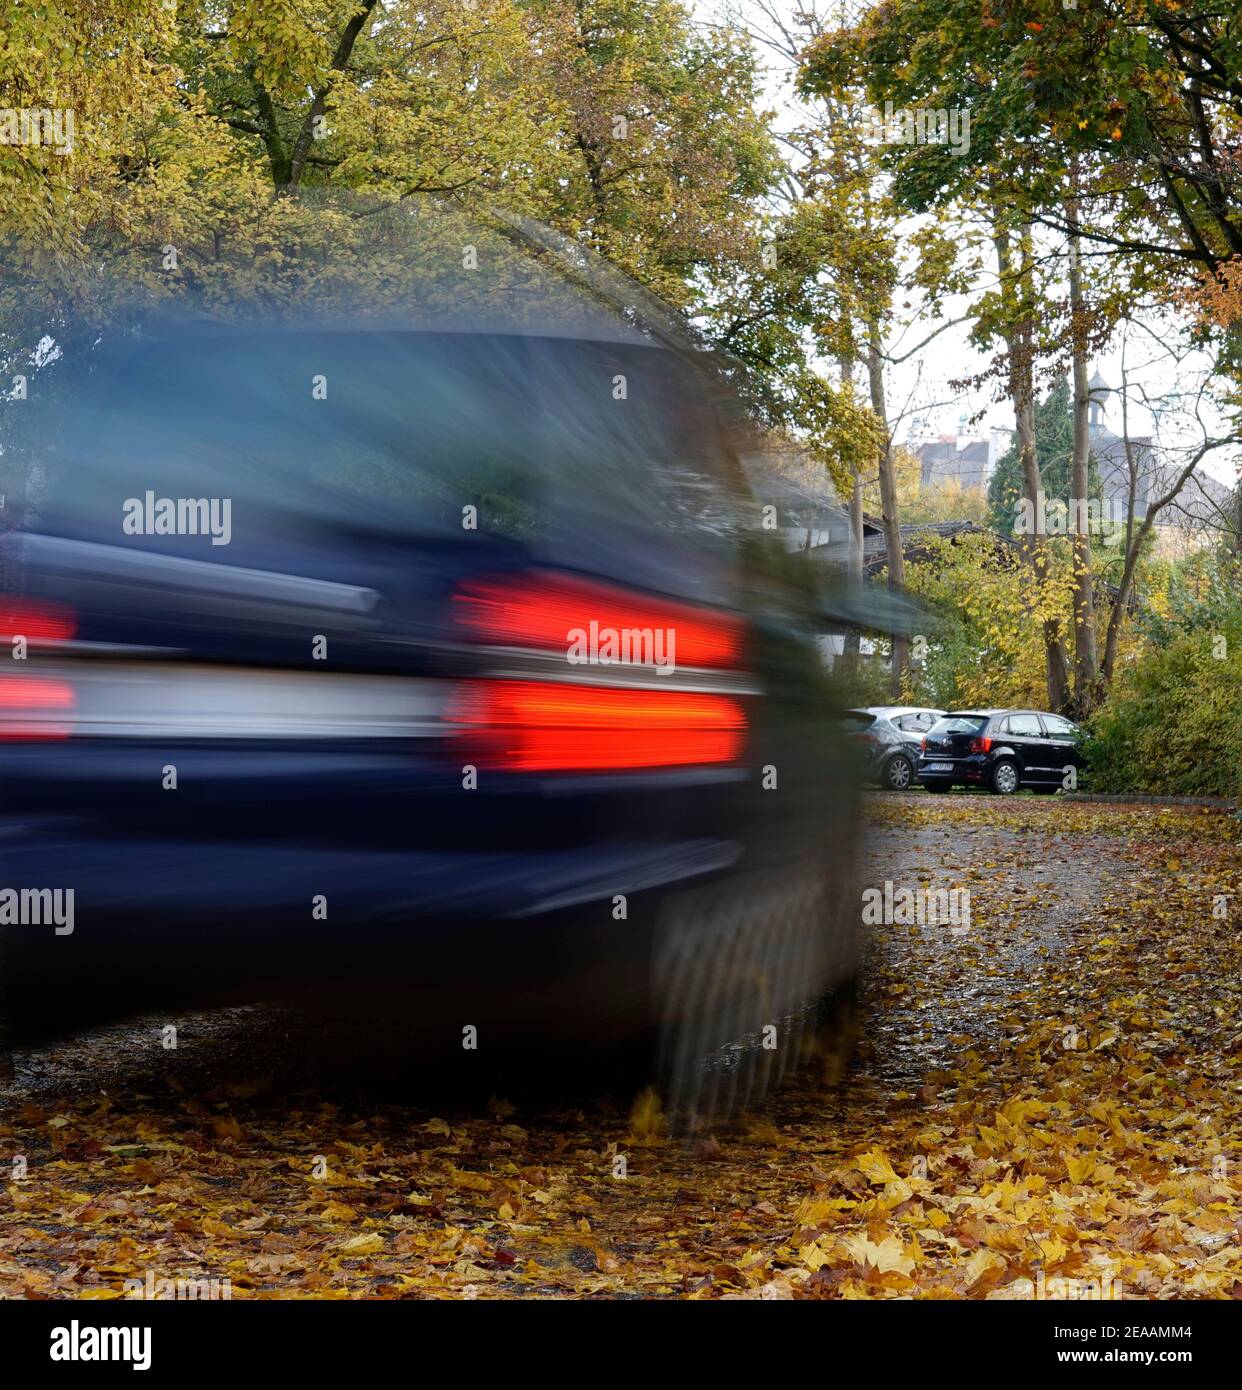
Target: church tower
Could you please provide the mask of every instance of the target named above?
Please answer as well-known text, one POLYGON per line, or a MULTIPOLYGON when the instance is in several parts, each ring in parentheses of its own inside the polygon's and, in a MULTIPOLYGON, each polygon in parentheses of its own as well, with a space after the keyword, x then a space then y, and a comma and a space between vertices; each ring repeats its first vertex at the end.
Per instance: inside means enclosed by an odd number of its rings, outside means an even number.
POLYGON ((1088 417, 1089 431, 1095 432, 1105 428, 1104 416, 1105 412, 1104 397, 1111 393, 1112 389, 1107 383, 1098 368, 1088 382, 1089 412, 1088 417))

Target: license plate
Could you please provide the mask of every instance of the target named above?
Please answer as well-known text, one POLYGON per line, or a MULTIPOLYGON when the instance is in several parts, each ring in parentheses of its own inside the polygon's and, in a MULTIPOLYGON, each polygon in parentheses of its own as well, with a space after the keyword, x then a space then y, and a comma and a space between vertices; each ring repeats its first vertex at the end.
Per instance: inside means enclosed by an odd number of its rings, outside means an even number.
POLYGON ((924 771, 934 773, 953 772, 953 764, 945 762, 937 762, 927 765, 924 771))

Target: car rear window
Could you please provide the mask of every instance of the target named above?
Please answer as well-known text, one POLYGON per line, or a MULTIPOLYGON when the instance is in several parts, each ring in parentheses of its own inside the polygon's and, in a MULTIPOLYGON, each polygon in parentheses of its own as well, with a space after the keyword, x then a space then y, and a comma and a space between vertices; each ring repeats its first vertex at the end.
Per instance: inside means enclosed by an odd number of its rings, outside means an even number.
POLYGON ((930 729, 935 721, 934 717, 924 712, 913 712, 901 716, 893 720, 897 727, 905 731, 922 733, 930 729))
POLYGON ((988 716, 972 714, 955 714, 940 718, 929 732, 933 735, 964 733, 975 734, 981 731, 988 722, 988 716))
POLYGON ((477 508, 477 529, 529 541, 570 517, 576 526, 597 520, 604 530, 627 521, 649 533, 734 535, 742 526, 729 466, 688 369, 672 352, 627 344, 461 333, 299 331, 193 336, 108 355, 73 401, 75 421, 50 469, 42 513, 124 542, 120 524, 124 503, 151 490, 165 497, 229 497, 234 531, 260 538, 292 515, 406 533, 463 532, 463 507, 477 508))
POLYGON ((870 727, 877 722, 876 716, 862 712, 845 712, 841 717, 842 726, 848 732, 857 732, 870 727))

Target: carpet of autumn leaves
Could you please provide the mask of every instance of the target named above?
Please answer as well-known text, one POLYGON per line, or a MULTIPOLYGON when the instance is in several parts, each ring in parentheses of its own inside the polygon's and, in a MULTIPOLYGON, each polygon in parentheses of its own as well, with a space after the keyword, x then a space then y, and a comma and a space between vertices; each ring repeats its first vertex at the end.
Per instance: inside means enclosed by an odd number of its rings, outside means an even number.
POLYGON ((1126 1298, 1242 1298, 1242 1118, 1239 823, 1221 812, 1015 798, 910 796, 875 798, 868 881, 971 889, 971 928, 876 927, 860 1054, 843 1079, 814 1062, 758 1113, 692 1138, 670 1134, 652 1097, 529 1111, 495 1095, 487 1104, 421 1107, 346 1089, 329 1093, 264 1070, 262 1040, 273 1028, 261 1009, 183 1020, 184 1048, 229 1058, 201 1079, 172 1070, 151 1024, 104 1032, 40 1056, 18 1056, 18 1081, 0 1109, 0 1168, 23 1154, 28 1175, 6 1182, 0 1207, 0 1296, 122 1298, 127 1278, 228 1280, 233 1299, 311 1297, 1032 1298, 1038 1278, 1098 1280, 1126 1298))

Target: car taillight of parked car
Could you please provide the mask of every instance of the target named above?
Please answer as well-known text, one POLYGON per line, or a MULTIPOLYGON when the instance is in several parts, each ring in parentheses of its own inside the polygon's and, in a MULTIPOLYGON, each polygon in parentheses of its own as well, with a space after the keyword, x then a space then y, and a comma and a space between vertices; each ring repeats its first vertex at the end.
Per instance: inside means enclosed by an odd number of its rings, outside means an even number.
POLYGON ((495 656, 496 671, 458 682, 446 712, 462 759, 480 767, 520 772, 598 771, 740 763, 745 748, 748 720, 740 692, 745 627, 734 615, 665 601, 608 585, 555 574, 525 573, 467 581, 452 598, 455 628, 495 656), (590 644, 604 639, 621 647, 606 657, 572 653, 579 634, 590 644))
POLYGON ((971 738, 968 745, 968 749, 971 754, 985 754, 990 752, 992 741, 990 736, 979 736, 971 738))

